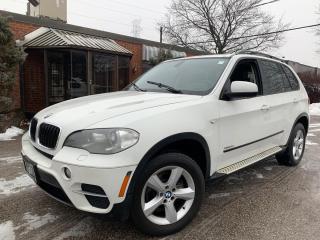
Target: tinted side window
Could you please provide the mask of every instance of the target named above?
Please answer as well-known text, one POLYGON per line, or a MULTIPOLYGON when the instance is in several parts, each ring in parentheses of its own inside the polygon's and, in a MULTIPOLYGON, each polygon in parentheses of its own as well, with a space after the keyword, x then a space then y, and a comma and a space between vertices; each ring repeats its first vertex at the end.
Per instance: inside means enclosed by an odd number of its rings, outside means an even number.
POLYGON ((279 64, 277 64, 279 69, 281 70, 281 73, 283 81, 283 88, 284 92, 288 92, 292 91, 292 88, 290 83, 281 65, 279 64))
POLYGON ((267 95, 281 93, 284 91, 283 72, 282 70, 278 64, 274 62, 264 60, 260 60, 259 63, 260 68, 262 76, 262 80, 263 90, 264 95, 267 95))
POLYGON ((289 68, 283 65, 282 66, 282 67, 286 75, 287 79, 288 79, 292 90, 299 90, 299 83, 295 76, 289 68))

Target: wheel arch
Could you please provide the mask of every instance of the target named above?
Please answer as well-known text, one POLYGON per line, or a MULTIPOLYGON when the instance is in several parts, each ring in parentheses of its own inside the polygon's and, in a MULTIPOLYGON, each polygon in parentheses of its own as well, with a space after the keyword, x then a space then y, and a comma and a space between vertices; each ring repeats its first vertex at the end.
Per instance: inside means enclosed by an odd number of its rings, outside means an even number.
POLYGON ((291 131, 292 133, 293 128, 297 125, 295 124, 301 123, 305 128, 306 132, 308 132, 309 126, 309 115, 307 113, 303 113, 299 115, 296 119, 292 127, 291 131))
MULTIPOLYGON (((174 147, 176 147, 184 143, 193 144, 191 143, 197 144, 197 147, 201 147, 203 154, 204 160, 196 159, 197 164, 199 165, 204 174, 205 179, 210 177, 210 167, 211 169, 210 154, 209 147, 204 137, 196 133, 189 132, 183 133, 173 135, 166 138, 162 140, 153 146, 144 156, 140 162, 133 176, 128 189, 128 193, 133 193, 134 185, 139 174, 150 160, 157 155, 162 154, 160 153, 170 152, 170 150, 178 150, 174 147), (202 164, 198 161, 203 161, 202 164)), ((191 155, 185 154, 189 156, 191 155)))
MULTIPOLYGON (((151 159, 157 155, 162 154, 160 153, 171 152, 165 150, 176 150, 171 148, 175 143, 182 143, 183 141, 187 141, 195 143, 203 149, 204 162, 201 170, 203 172, 205 179, 209 179, 210 177, 211 161, 209 147, 204 137, 197 133, 189 132, 184 132, 186 133, 181 133, 170 136, 164 139, 157 143, 151 148, 148 151, 143 157, 139 163, 133 175, 128 187, 125 199, 122 203, 116 204, 115 205, 113 210, 115 217, 117 214, 120 220, 125 220, 129 218, 130 213, 130 209, 132 205, 134 189, 135 189, 135 185, 139 176, 144 169, 147 164, 151 159), (202 168, 205 167, 205 170, 202 168)), ((196 161, 198 165, 200 163, 196 161)))
POLYGON ((306 133, 308 133, 309 123, 310 119, 309 121, 309 115, 306 113, 301 113, 296 119, 291 129, 290 134, 287 141, 285 146, 288 146, 288 143, 291 137, 294 127, 299 123, 300 123, 305 127, 306 133))

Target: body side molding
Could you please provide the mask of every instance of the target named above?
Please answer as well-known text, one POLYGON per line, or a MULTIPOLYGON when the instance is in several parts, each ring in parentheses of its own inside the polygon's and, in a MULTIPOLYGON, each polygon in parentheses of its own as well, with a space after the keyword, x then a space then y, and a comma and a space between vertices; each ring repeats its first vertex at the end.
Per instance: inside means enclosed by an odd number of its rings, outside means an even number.
POLYGON ((262 141, 275 136, 280 134, 284 132, 284 130, 280 131, 271 135, 265 137, 251 142, 249 143, 244 144, 239 146, 229 148, 225 148, 223 152, 225 153, 235 150, 242 148, 255 143, 262 141))

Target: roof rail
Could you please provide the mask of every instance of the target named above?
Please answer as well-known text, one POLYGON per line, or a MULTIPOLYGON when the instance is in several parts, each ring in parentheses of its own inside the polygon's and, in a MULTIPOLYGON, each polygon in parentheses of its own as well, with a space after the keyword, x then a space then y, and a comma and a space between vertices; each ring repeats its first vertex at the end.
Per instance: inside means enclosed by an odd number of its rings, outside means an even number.
POLYGON ((278 58, 274 56, 264 53, 256 51, 244 50, 242 50, 237 52, 236 51, 235 55, 244 54, 253 55, 257 55, 262 56, 268 58, 269 58, 280 61, 284 63, 285 63, 287 62, 283 59, 278 58))

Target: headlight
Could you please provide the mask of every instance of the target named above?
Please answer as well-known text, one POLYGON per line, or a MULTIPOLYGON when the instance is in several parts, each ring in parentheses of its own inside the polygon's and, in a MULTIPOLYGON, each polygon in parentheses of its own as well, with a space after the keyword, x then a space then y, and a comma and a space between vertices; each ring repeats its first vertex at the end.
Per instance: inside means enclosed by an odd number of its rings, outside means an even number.
POLYGON ((71 134, 67 139, 64 144, 64 146, 83 149, 91 153, 96 154, 112 154, 120 152, 125 150, 131 147, 137 143, 139 139, 139 133, 133 130, 129 129, 94 129, 90 130, 84 130, 71 134))

